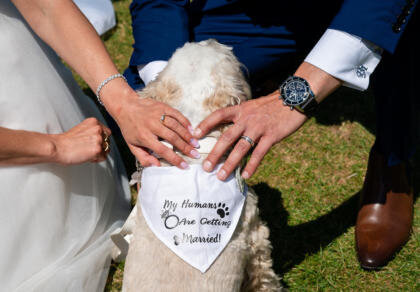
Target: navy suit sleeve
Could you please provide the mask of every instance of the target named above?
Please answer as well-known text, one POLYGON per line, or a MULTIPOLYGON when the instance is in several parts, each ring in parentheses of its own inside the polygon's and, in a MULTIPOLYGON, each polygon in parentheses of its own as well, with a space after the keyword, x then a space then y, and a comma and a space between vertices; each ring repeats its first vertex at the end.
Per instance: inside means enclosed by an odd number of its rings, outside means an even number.
POLYGON ((419 0, 345 0, 340 10, 331 23, 330 28, 344 31, 370 41, 391 53, 393 53, 411 15, 418 1, 419 0))
POLYGON ((130 60, 129 66, 124 74, 132 88, 137 89, 143 86, 142 81, 138 76, 137 65, 146 64, 155 60, 168 60, 176 49, 189 41, 190 31, 189 33, 189 26, 188 7, 190 0, 134 0, 130 6, 130 10, 132 18, 132 23, 134 42, 133 46, 134 50, 130 60))

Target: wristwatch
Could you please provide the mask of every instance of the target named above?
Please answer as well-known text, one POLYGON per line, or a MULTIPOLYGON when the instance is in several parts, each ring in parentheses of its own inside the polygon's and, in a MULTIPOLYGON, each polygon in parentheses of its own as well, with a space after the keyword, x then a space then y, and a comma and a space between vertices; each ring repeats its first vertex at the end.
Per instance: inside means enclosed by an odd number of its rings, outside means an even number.
POLYGON ((318 103, 315 98, 315 95, 312 91, 308 82, 304 79, 300 77, 294 76, 289 76, 280 86, 280 95, 279 99, 283 99, 283 104, 289 106, 291 110, 295 109, 304 114, 308 116, 312 115, 317 107, 318 103))

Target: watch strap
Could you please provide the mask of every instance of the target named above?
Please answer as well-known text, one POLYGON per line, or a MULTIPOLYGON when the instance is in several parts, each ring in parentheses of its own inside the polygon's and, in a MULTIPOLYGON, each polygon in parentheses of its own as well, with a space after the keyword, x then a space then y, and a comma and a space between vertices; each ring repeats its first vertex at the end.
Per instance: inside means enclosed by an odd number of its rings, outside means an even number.
POLYGON ((307 100, 301 104, 300 105, 296 105, 294 108, 300 112, 306 115, 312 115, 315 111, 318 106, 318 102, 317 102, 314 94, 311 89, 307 100))

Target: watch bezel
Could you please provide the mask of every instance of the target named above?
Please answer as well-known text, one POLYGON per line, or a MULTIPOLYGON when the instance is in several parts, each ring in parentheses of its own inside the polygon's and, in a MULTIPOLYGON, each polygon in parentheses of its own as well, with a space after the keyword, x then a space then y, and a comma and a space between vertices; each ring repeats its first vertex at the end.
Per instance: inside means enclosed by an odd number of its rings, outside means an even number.
POLYGON ((284 104, 293 107, 298 106, 303 104, 309 99, 310 95, 313 95, 312 91, 311 91, 309 83, 304 79, 300 77, 296 76, 291 76, 285 80, 280 87, 280 94, 284 104), (305 89, 305 93, 303 97, 298 101, 293 101, 287 96, 285 88, 292 82, 296 82, 297 81, 304 84, 303 85, 305 89))

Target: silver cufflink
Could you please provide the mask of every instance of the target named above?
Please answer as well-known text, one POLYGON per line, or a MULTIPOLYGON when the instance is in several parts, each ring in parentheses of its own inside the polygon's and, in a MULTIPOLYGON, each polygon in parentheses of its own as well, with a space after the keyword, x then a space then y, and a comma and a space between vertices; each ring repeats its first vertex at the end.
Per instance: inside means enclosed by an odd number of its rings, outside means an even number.
POLYGON ((356 68, 356 73, 357 77, 362 78, 366 78, 366 73, 368 68, 362 65, 361 65, 356 68))

